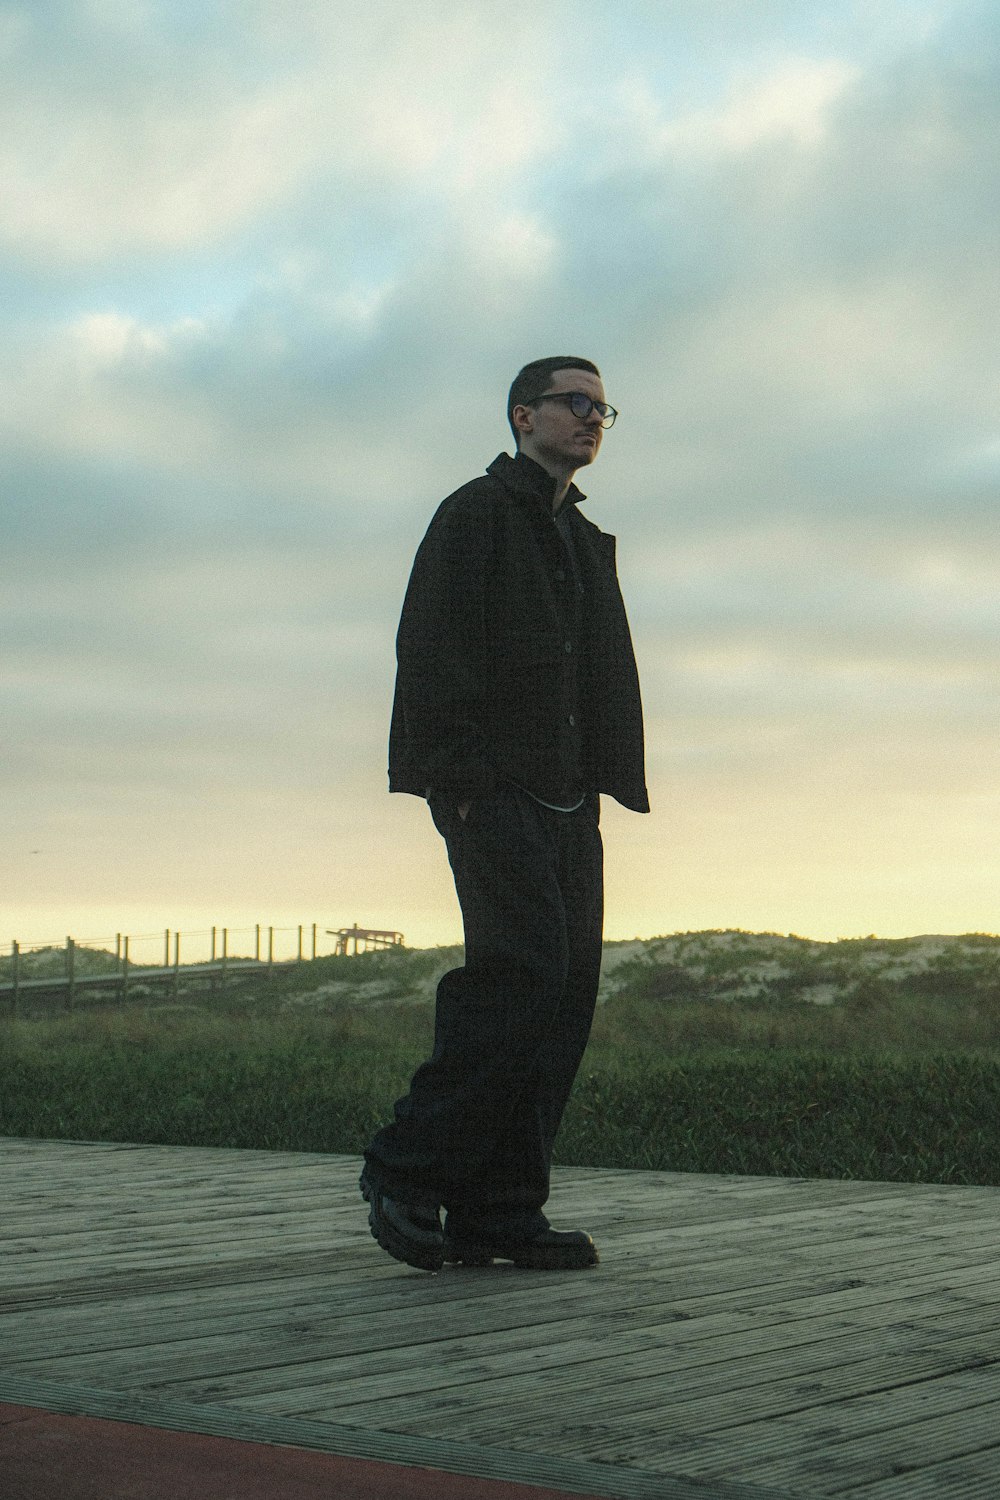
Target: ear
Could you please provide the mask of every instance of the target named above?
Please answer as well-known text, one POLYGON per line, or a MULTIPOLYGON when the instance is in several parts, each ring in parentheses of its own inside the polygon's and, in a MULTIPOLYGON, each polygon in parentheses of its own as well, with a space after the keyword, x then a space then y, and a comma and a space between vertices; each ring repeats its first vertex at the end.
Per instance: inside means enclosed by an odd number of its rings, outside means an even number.
POLYGON ((513 407, 511 414, 512 422, 519 432, 528 433, 532 432, 534 412, 532 408, 526 405, 518 404, 513 407))

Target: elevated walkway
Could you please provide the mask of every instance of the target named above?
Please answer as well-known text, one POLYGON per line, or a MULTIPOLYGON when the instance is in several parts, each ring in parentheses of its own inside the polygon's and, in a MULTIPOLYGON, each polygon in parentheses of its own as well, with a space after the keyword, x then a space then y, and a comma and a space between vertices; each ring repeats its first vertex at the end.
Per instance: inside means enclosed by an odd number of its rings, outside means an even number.
MULTIPOLYGON (((12 1140, 0 1142, 0 1402, 29 1411, 254 1443, 399 1469, 398 1496, 422 1473, 439 1476, 439 1495, 455 1494, 453 1475, 468 1480, 462 1498, 490 1494, 472 1483, 536 1486, 558 1493, 667 1500, 927 1500, 995 1497, 1000 1456, 1000 1190, 576 1169, 557 1171, 550 1211, 557 1224, 586 1226, 601 1246, 601 1266, 582 1273, 530 1273, 503 1266, 422 1274, 387 1259, 370 1238, 353 1159, 338 1156, 12 1140)), ((0 1425, 0 1472, 7 1452, 20 1423, 0 1425)))

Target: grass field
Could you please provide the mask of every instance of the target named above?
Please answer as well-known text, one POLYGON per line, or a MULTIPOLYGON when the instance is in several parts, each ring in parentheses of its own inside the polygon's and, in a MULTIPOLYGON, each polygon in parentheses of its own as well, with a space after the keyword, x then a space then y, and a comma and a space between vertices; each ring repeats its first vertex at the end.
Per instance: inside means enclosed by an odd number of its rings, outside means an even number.
MULTIPOLYGON (((997 938, 954 939, 949 954, 869 945, 812 945, 812 958, 791 939, 703 934, 611 949, 593 1036, 556 1146, 559 1163, 700 1171, 1000 1185, 1000 993, 997 938), (825 1004, 802 998, 824 987, 825 1004)), ((430 1046, 434 981, 457 957, 456 949, 317 960, 215 995, 193 991, 178 1004, 142 998, 122 1008, 91 1001, 71 1015, 36 1013, 0 1026, 0 1134, 359 1153, 430 1046)))

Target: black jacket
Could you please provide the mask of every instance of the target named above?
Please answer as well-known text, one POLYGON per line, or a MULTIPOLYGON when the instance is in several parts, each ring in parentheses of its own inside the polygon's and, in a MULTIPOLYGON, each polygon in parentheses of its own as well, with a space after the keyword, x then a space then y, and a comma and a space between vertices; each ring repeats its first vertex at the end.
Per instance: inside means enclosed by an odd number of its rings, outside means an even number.
POLYGON ((553 478, 531 459, 500 454, 483 476, 470 481, 441 503, 416 554, 397 635, 398 668, 389 745, 389 790, 424 795, 430 789, 471 797, 509 779, 546 801, 558 801, 566 785, 567 653, 574 653, 573 694, 581 712, 578 752, 585 791, 606 792, 631 810, 649 811, 644 775, 642 712, 634 653, 615 568, 615 539, 584 518, 576 504, 585 497, 572 485, 566 497, 576 571, 552 517, 553 478))

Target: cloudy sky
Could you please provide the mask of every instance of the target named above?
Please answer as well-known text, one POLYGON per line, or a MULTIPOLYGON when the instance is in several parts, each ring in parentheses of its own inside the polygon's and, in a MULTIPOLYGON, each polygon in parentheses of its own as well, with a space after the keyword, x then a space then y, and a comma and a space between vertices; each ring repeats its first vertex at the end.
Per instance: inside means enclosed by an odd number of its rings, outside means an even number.
POLYGON ((542 0, 530 7, 384 0, 27 0, 0 5, 0 474, 0 626, 4 747, 0 763, 0 941, 255 922, 398 927, 414 945, 459 939, 460 922, 442 847, 419 800, 387 796, 385 762, 397 616, 414 550, 438 501, 507 447, 505 389, 523 361, 565 349, 597 360, 620 419, 583 482, 590 518, 615 535, 646 701, 651 816, 605 804, 609 937, 735 926, 820 936, 1000 930, 1000 546, 996 535, 1000 468, 1000 12, 987 0, 676 0, 672 4, 542 0))

